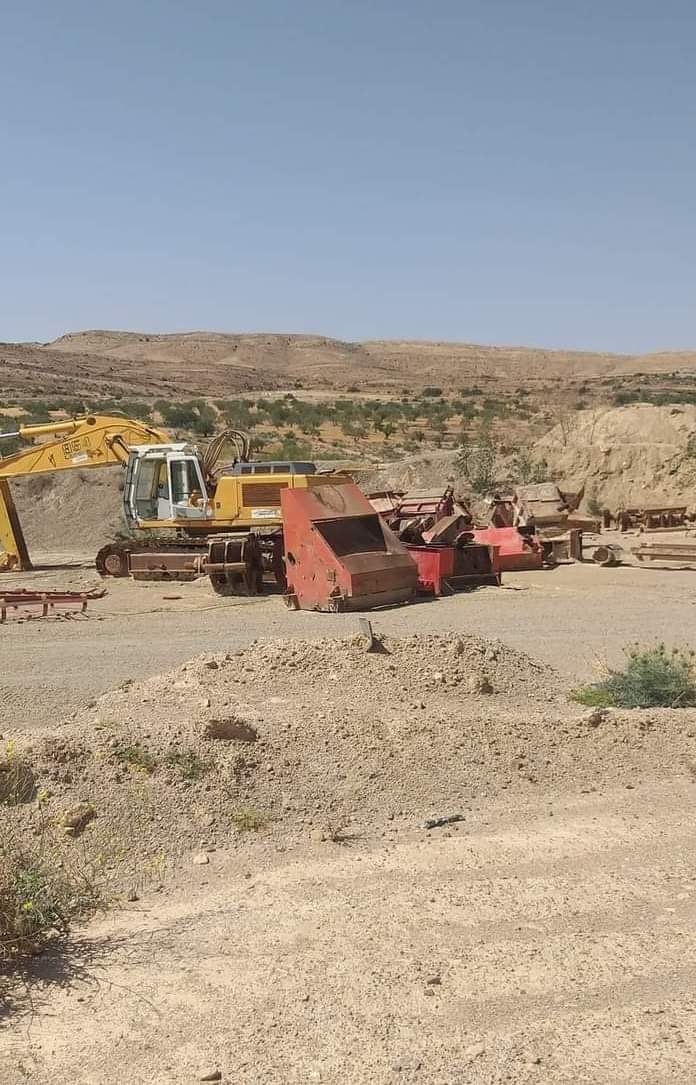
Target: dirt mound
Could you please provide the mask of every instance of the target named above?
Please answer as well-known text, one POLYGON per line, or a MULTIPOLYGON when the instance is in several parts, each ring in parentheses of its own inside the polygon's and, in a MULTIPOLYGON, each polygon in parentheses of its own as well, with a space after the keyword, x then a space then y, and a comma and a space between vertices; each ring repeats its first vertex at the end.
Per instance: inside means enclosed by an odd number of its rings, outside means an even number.
POLYGON ((20 519, 27 541, 30 553, 63 552, 91 555, 125 529, 126 525, 122 513, 122 487, 125 473, 121 467, 106 470, 69 472, 55 475, 41 475, 18 480, 11 484, 20 519))
MULTIPOLYGON (((173 672, 108 693, 86 714, 55 730, 15 737, 34 774, 41 815, 73 834, 68 820, 89 811, 84 830, 123 884, 137 870, 189 850, 222 844, 237 846, 261 830, 289 838, 311 831, 330 838, 354 832, 379 833, 393 818, 415 824, 425 816, 465 812, 472 803, 505 792, 524 802, 541 786, 550 792, 569 786, 591 789, 617 777, 629 783, 644 766, 657 776, 687 754, 696 713, 613 713, 599 728, 589 725, 586 712, 568 704, 556 674, 524 654, 495 641, 455 634, 384 640, 379 652, 367 653, 362 638, 258 643, 234 654, 199 657, 173 672)), ((12 818, 31 821, 37 816, 34 805, 23 803, 11 809, 12 818)))
POLYGON ((693 504, 693 490, 696 479, 696 460, 689 443, 696 430, 696 406, 654 406, 645 403, 610 409, 597 409, 578 412, 560 423, 536 444, 535 451, 548 462, 553 475, 563 478, 574 488, 586 483, 588 497, 594 495, 604 506, 615 507, 685 500, 693 504))

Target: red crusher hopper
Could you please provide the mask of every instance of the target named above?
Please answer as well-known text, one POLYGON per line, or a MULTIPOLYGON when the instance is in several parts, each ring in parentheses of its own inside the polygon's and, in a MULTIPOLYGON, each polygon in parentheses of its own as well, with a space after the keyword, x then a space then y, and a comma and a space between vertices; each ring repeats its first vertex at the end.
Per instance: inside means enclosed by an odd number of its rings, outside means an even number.
POLYGON ((386 525, 356 484, 348 483, 337 486, 328 484, 305 489, 284 488, 281 493, 285 565, 287 581, 285 601, 289 608, 337 612, 366 609, 402 603, 414 597, 418 576, 417 566, 403 545, 386 525))

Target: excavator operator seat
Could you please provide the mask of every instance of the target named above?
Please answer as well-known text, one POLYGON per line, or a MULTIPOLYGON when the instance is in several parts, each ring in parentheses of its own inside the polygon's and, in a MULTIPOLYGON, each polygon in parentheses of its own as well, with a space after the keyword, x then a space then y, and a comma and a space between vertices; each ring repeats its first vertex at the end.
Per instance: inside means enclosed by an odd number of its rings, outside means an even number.
POLYGON ((145 523, 204 519, 212 516, 200 457, 190 446, 180 444, 167 446, 143 446, 132 449, 129 457, 124 498, 124 509, 127 521, 133 527, 145 523))

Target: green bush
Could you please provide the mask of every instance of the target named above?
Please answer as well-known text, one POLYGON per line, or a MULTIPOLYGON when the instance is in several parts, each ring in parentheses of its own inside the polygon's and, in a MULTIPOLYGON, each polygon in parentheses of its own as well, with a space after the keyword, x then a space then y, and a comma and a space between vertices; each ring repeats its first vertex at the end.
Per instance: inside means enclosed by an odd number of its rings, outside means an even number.
POLYGON ((212 762, 207 758, 202 757, 195 751, 191 749, 169 751, 165 759, 165 763, 179 771, 183 779, 192 781, 202 778, 212 767, 212 762))
POLYGON ((512 467, 513 481, 520 485, 538 484, 547 480, 549 475, 548 463, 545 459, 535 459, 525 447, 517 451, 513 459, 512 467))
POLYGON ((176 430, 188 431, 199 436, 207 436, 213 434, 217 427, 217 413, 210 405, 203 400, 198 399, 180 403, 172 403, 162 400, 155 402, 155 409, 159 411, 166 426, 176 430))
MULTIPOLYGON (((12 455, 23 447, 26 447, 25 443, 18 437, 6 437, 0 440, 0 458, 5 458, 12 455)), ((3 427, 0 432, 2 434, 15 432, 16 426, 12 429, 3 427)))
POLYGON ((101 904, 101 890, 96 872, 88 861, 69 864, 56 846, 52 845, 44 830, 38 840, 25 845, 20 843, 17 834, 10 830, 0 842, 0 963, 7 963, 35 953, 53 935, 67 933, 71 919, 91 913, 101 904))
POLYGON ((478 432, 470 438, 463 434, 464 440, 458 451, 455 461, 455 467, 465 478, 474 494, 486 494, 495 489, 499 482, 499 455, 489 426, 482 424, 478 428, 478 432))
POLYGON ((603 508, 597 492, 593 490, 589 495, 587 501, 587 510, 590 516, 598 518, 602 516, 603 508))
POLYGON ((649 648, 633 647, 627 651, 627 663, 622 671, 610 671, 607 677, 598 682, 576 690, 573 694, 573 699, 584 705, 605 707, 610 706, 628 708, 669 707, 674 708, 692 707, 696 705, 696 676, 694 672, 694 651, 677 648, 668 651, 663 644, 649 648))
POLYGON ((140 772, 150 776, 155 771, 157 764, 156 759, 147 749, 136 742, 134 745, 119 746, 114 749, 113 756, 116 761, 133 772, 140 772))

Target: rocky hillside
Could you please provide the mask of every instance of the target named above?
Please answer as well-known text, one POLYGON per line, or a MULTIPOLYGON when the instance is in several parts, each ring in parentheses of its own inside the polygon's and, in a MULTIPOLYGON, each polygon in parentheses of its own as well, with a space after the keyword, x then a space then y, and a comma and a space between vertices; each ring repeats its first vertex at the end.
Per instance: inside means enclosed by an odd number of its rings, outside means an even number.
POLYGON ((66 334, 50 344, 0 344, 0 394, 127 394, 147 396, 228 395, 251 390, 276 390, 288 388, 398 391, 404 388, 417 389, 432 383, 451 391, 475 382, 489 382, 490 387, 544 386, 546 382, 561 379, 572 382, 608 380, 635 374, 666 374, 696 371, 696 353, 671 353, 637 356, 517 347, 485 346, 462 343, 387 341, 352 343, 316 335, 232 334, 197 332, 160 335, 134 332, 88 331, 66 334))
POLYGON ((602 504, 612 508, 683 500, 692 508, 696 503, 696 405, 655 406, 644 403, 617 408, 580 411, 563 420, 535 445, 535 453, 547 461, 553 475, 567 480, 573 488, 585 483, 587 496, 596 495, 602 504))

